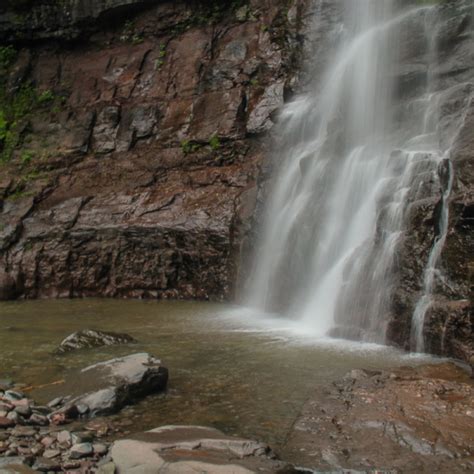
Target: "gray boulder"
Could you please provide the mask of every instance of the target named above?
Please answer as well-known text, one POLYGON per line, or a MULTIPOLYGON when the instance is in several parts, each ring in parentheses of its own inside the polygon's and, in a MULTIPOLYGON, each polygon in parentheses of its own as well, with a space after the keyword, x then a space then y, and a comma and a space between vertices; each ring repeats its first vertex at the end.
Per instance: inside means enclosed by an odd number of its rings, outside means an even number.
POLYGON ((124 406, 135 402, 151 394, 165 390, 168 378, 168 369, 161 365, 161 361, 147 353, 138 353, 95 364, 72 374, 67 377, 63 384, 51 388, 46 395, 55 397, 69 395, 63 399, 67 402, 59 407, 51 416, 53 421, 60 420, 61 416, 65 418, 76 417, 80 415, 92 417, 110 414, 117 412, 124 406))

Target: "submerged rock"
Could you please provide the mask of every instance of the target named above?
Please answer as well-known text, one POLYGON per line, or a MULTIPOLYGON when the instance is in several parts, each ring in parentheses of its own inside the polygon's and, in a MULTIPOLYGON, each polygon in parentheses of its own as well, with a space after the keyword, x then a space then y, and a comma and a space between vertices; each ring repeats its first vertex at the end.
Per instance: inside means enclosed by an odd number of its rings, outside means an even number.
POLYGON ((231 473, 239 474, 259 472, 268 473, 283 472, 287 473, 298 472, 290 465, 276 459, 269 446, 255 441, 228 436, 216 429, 198 426, 164 426, 156 429, 135 435, 127 439, 116 441, 111 448, 110 454, 118 474, 133 472, 159 472, 164 474, 192 472, 205 472, 209 474, 218 474, 231 473))
POLYGON ((86 329, 74 333, 65 338, 54 352, 56 354, 61 354, 72 351, 81 349, 131 343, 137 342, 135 339, 127 334, 86 329))

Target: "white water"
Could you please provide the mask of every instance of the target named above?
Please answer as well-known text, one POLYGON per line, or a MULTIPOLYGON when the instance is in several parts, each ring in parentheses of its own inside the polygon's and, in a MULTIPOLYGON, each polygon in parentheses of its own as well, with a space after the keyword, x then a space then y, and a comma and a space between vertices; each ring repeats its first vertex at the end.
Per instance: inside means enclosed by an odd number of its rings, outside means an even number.
MULTIPOLYGON (((439 95, 431 69, 437 64, 433 27, 435 23, 432 7, 415 8, 408 11, 397 11, 393 0, 359 0, 345 2, 344 29, 322 82, 287 106, 281 116, 279 152, 275 161, 281 164, 272 190, 265 222, 262 242, 249 285, 248 305, 262 310, 282 313, 299 322, 300 326, 312 334, 336 336, 380 343, 384 343, 387 323, 390 318, 390 301, 398 244, 404 233, 407 211, 411 202, 440 192, 438 168, 443 159, 449 159, 449 149, 442 149, 438 135, 439 95), (399 58, 397 48, 402 29, 409 21, 425 28, 428 68, 425 91, 407 104, 415 111, 407 125, 395 119, 394 91, 399 58)), ((412 332, 413 349, 423 350, 423 324, 426 311, 430 303, 437 263, 445 240, 448 221, 448 200, 451 189, 452 178, 449 172, 448 185, 443 189, 440 229, 429 256, 423 280, 423 290, 414 313, 412 332)))

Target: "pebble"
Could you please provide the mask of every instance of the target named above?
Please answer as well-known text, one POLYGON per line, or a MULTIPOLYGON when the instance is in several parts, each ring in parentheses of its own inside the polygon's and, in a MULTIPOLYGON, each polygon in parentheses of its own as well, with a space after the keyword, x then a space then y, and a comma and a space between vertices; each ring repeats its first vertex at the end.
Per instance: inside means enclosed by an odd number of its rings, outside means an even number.
POLYGON ((79 459, 85 457, 91 456, 93 453, 93 448, 91 443, 79 443, 81 444, 77 444, 73 445, 70 451, 70 458, 73 459, 79 459))
POLYGON ((71 434, 73 444, 77 444, 89 442, 93 441, 94 437, 93 433, 87 432, 76 432, 71 434))
POLYGON ((3 411, 9 412, 10 411, 13 409, 13 405, 12 405, 9 403, 4 402, 0 401, 0 410, 3 411))
POLYGON ((71 442, 71 435, 69 431, 65 430, 58 432, 57 435, 57 441, 61 444, 70 444, 71 442))
POLYGON ((60 450, 52 449, 46 449, 43 454, 43 457, 47 459, 51 459, 56 457, 60 455, 61 453, 61 451, 60 450))
POLYGON ((107 446, 101 443, 94 443, 93 445, 93 449, 94 453, 101 455, 107 454, 108 450, 107 446))
POLYGON ((8 413, 7 418, 11 420, 16 424, 22 421, 22 417, 15 411, 12 411, 8 413))
POLYGON ((58 397, 54 399, 47 404, 48 407, 53 408, 58 407, 63 402, 64 398, 65 397, 58 397))
POLYGON ((47 448, 49 448, 55 441, 55 439, 50 436, 46 436, 41 440, 41 444, 47 448))
POLYGON ((29 419, 29 423, 33 425, 46 426, 50 425, 49 424, 49 420, 46 416, 35 413, 33 413, 29 419))
POLYGON ((20 405, 15 407, 15 412, 24 417, 29 417, 32 413, 32 411, 29 405, 20 405))
POLYGON ((15 391, 11 390, 7 390, 4 394, 4 398, 8 399, 6 400, 16 401, 20 400, 24 398, 24 395, 20 392, 15 391))
POLYGON ((58 461, 53 460, 44 458, 45 457, 40 457, 38 458, 37 458, 33 467, 33 469, 39 471, 43 472, 56 471, 60 471, 61 467, 58 461))
POLYGON ((11 433, 13 436, 20 437, 31 437, 35 435, 36 433, 36 429, 32 427, 22 426, 18 426, 13 429, 11 433))

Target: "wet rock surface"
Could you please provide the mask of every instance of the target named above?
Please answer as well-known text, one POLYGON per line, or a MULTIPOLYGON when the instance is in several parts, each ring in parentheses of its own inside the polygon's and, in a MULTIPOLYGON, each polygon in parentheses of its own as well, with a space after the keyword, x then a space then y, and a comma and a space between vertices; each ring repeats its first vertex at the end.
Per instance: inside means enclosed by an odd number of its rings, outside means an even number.
POLYGON ((304 407, 289 436, 288 442, 282 451, 283 458, 309 468, 325 471, 348 469, 365 472, 374 468, 397 472, 471 472, 474 467, 474 447, 472 443, 474 411, 474 384, 468 373, 456 366, 446 363, 445 364, 415 368, 402 368, 389 372, 385 371, 353 370, 331 387, 323 387, 314 392, 304 407))
POLYGON ((277 460, 269 446, 250 440, 230 437, 215 429, 197 426, 164 426, 159 428, 124 439, 115 442, 111 447, 110 456, 118 474, 132 472, 150 472, 179 473, 206 472, 210 474, 233 473, 253 473, 260 472, 277 473, 299 472, 287 463, 277 460))
POLYGON ((68 336, 61 342, 59 346, 54 352, 56 354, 61 354, 77 350, 97 347, 132 343, 137 342, 134 338, 126 334, 94 330, 87 329, 85 330, 78 331, 68 336))
MULTIPOLYGON (((429 253, 440 234, 442 195, 451 177, 452 189, 448 202, 449 219, 446 240, 437 264, 431 305, 426 313, 424 329, 426 350, 432 353, 453 357, 467 362, 474 353, 473 322, 473 265, 474 245, 472 227, 473 190, 474 176, 472 164, 473 160, 474 94, 474 38, 472 25, 474 20, 471 3, 464 0, 438 5, 435 10, 433 37, 437 45, 437 65, 432 72, 434 80, 433 92, 439 96, 439 120, 438 135, 440 148, 447 151, 439 167, 420 175, 418 192, 410 200, 406 226, 397 257, 397 279, 388 326, 388 337, 390 341, 407 349, 414 349, 409 340, 414 310, 423 292, 423 274, 429 259, 429 253)), ((427 63, 427 46, 422 44, 412 25, 407 25, 407 33, 401 46, 402 58, 408 69, 414 70, 427 63)), ((407 106, 410 95, 421 93, 428 80, 427 70, 422 76, 421 84, 416 80, 411 88, 401 87, 400 110, 407 106)), ((400 118, 405 123, 416 115, 406 107, 407 113, 402 112, 400 118)))
POLYGON ((48 35, 49 41, 28 43, 16 38, 15 8, 1 5, 0 32, 10 38, 16 57, 5 74, 7 94, 15 94, 20 84, 30 85, 44 102, 22 119, 21 139, 9 162, 3 165, 0 180, 0 272, 0 298, 111 296, 120 297, 224 299, 232 295, 241 242, 245 237, 251 214, 251 201, 246 201, 246 213, 242 212, 241 197, 255 186, 266 142, 253 134, 271 128, 276 111, 283 101, 283 89, 289 85, 303 37, 296 35, 302 25, 304 1, 294 0, 290 22, 285 1, 251 2, 238 14, 233 2, 217 2, 215 12, 209 2, 167 1, 154 2, 132 1, 85 2, 72 0, 64 3, 38 2, 22 11, 37 23, 21 23, 34 37, 48 35), (80 29, 80 45, 62 40, 80 29))

